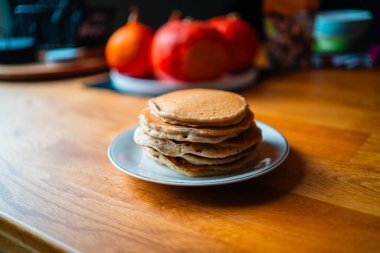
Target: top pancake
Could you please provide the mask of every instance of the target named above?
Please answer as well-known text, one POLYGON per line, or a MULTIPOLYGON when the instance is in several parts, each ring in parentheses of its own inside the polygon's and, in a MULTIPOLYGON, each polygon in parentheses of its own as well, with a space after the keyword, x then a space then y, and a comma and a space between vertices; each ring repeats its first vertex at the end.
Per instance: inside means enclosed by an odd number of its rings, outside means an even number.
POLYGON ((152 113, 167 123, 190 126, 195 126, 199 127, 206 126, 225 126, 239 123, 245 116, 248 106, 245 99, 240 95, 230 92, 218 90, 204 89, 191 89, 172 92, 149 100, 148 103, 152 113))

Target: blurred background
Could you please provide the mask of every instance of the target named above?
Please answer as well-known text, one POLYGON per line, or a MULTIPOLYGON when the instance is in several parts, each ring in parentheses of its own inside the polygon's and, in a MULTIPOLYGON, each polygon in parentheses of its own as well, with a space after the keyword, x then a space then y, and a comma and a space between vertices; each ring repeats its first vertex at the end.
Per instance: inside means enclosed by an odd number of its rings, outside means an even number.
MULTIPOLYGON (((263 1, 255 0, 251 1, 235 0, 214 0, 210 1, 198 0, 142 0, 138 1, 118 0, 93 0, 89 1, 77 0, 0 0, 0 37, 35 35, 40 45, 49 48, 62 46, 83 45, 91 46, 104 44, 111 33, 126 22, 130 5, 137 5, 140 10, 140 21, 156 29, 166 22, 172 10, 177 9, 181 10, 185 16, 191 16, 197 19, 206 19, 231 12, 238 12, 243 19, 247 21, 254 26, 262 38, 266 38, 263 29, 263 1)), ((322 0, 319 4, 318 10, 354 9, 371 10, 374 19, 365 41, 380 41, 380 34, 377 30, 380 26, 380 1, 366 0, 336 0, 332 1, 322 0)))
MULTIPOLYGON (((205 20, 212 17, 226 14, 230 12, 236 12, 254 27, 263 43, 267 42, 272 62, 287 62, 286 57, 290 63, 294 57, 287 52, 292 48, 299 48, 298 52, 292 52, 296 54, 305 51, 302 45, 304 38, 290 35, 281 40, 292 40, 290 44, 286 45, 279 43, 277 39, 271 40, 272 35, 278 36, 283 26, 294 26, 298 19, 302 21, 297 14, 295 19, 287 21, 281 12, 273 12, 276 8, 276 1, 265 1, 221 0, 216 1, 192 0, 142 0, 138 1, 114 0, 0 0, 0 64, 9 64, 42 61, 55 61, 75 59, 79 55, 75 48, 101 48, 94 53, 101 55, 108 38, 115 30, 126 22, 130 6, 137 5, 140 11, 140 21, 156 29, 166 22, 172 11, 176 9, 181 10, 184 16, 190 16, 196 19, 205 20), (298 40, 302 41, 297 46, 291 43, 298 40), (45 52, 43 56, 35 54, 41 51, 45 52)), ((281 5, 297 2, 301 2, 303 7, 297 11, 309 11, 310 17, 308 21, 314 22, 315 14, 328 10, 368 10, 371 16, 363 30, 352 43, 349 32, 357 29, 348 27, 344 33, 331 38, 324 35, 325 30, 316 31, 314 26, 314 38, 312 62, 314 66, 344 66, 350 68, 361 66, 373 67, 375 61, 373 55, 378 55, 380 50, 378 44, 380 40, 380 1, 368 0, 302 1, 291 1, 277 1, 281 5), (347 54, 341 57, 342 52, 347 54), (368 51, 371 58, 367 57, 368 51)), ((326 29, 322 24, 321 29, 326 29)), ((304 63, 299 61, 299 66, 304 63)))

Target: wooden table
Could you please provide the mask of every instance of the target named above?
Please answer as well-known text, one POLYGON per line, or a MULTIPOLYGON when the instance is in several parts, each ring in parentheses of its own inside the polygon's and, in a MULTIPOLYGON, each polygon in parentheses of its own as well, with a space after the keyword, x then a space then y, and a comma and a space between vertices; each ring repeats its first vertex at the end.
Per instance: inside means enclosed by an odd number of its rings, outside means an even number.
POLYGON ((114 168, 107 159, 107 148, 112 139, 121 132, 137 124, 137 114, 146 106, 147 98, 123 95, 108 90, 90 89, 84 84, 92 78, 30 83, 0 83, 0 251, 95 252, 380 252, 380 71, 314 70, 281 75, 265 79, 250 90, 243 92, 258 119, 275 127, 285 135, 291 146, 290 156, 278 169, 262 177, 234 185, 199 188, 186 188, 157 185, 135 179, 114 168))

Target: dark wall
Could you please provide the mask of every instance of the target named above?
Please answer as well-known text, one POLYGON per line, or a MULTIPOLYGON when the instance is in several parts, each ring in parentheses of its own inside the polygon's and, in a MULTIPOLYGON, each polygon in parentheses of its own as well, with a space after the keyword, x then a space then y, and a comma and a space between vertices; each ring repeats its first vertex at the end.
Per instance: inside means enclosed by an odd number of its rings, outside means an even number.
POLYGON ((137 0, 133 1, 129 0, 88 0, 87 4, 91 6, 113 6, 117 11, 114 23, 114 28, 121 26, 127 19, 129 6, 136 5, 140 8, 140 20, 144 23, 156 29, 167 21, 173 9, 177 9, 181 10, 184 16, 190 16, 196 19, 200 19, 204 20, 219 15, 224 15, 230 12, 239 12, 242 17, 243 18, 253 24, 260 32, 261 28, 261 17, 262 1, 256 0, 249 1, 217 0, 137 0))
MULTIPOLYGON (((239 12, 242 17, 254 26, 261 36, 263 36, 262 25, 262 0, 171 0, 137 0, 133 1, 127 0, 88 0, 88 5, 100 5, 113 6, 117 10, 113 27, 115 28, 121 26, 127 18, 129 6, 133 4, 137 5, 141 11, 141 21, 149 25, 154 28, 157 28, 165 22, 173 9, 178 9, 182 11, 185 16, 191 16, 197 19, 206 19, 218 15, 223 15, 229 12, 239 12)), ((324 0, 320 2, 320 10, 343 9, 361 9, 370 10, 374 16, 370 39, 374 41, 380 41, 380 32, 377 31, 380 27, 380 1, 374 0, 324 0)))

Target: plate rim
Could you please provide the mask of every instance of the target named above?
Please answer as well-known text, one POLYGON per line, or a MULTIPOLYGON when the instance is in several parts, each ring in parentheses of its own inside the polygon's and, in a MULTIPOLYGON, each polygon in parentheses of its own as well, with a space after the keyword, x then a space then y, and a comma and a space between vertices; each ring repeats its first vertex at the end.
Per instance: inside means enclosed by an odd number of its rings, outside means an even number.
POLYGON ((233 179, 228 180, 229 176, 227 173, 226 180, 213 182, 191 182, 190 184, 185 182, 160 180, 140 175, 140 174, 133 173, 128 170, 124 170, 121 165, 117 163, 113 157, 111 152, 111 148, 115 141, 121 136, 125 134, 129 131, 138 127, 138 125, 134 126, 119 134, 112 140, 108 147, 108 158, 114 167, 123 172, 133 177, 145 181, 165 185, 178 186, 195 187, 210 186, 223 185, 241 182, 244 181, 261 176, 275 169, 285 161, 288 156, 290 151, 290 147, 288 142, 284 135, 279 131, 273 127, 267 124, 257 120, 255 122, 266 126, 272 129, 281 136, 285 146, 285 151, 282 155, 278 161, 257 173, 251 174, 233 179))

